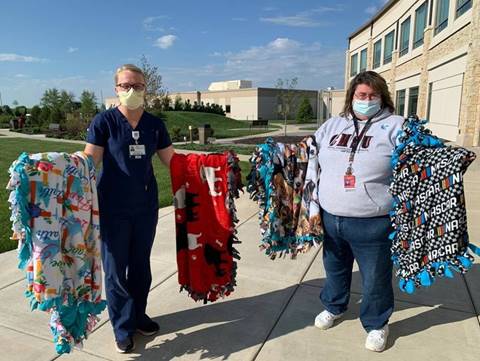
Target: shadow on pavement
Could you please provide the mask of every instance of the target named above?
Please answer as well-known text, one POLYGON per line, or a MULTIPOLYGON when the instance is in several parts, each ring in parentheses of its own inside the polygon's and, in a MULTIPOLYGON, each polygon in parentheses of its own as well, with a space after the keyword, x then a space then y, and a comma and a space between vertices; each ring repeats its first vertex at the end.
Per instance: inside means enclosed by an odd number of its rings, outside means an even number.
MULTIPOLYGON (((154 338, 137 337, 136 352, 140 353, 143 360, 167 360, 184 355, 201 352, 201 359, 220 358, 226 359, 232 354, 250 348, 256 347, 267 339, 280 314, 282 307, 296 289, 295 285, 287 288, 255 296, 232 300, 227 300, 192 309, 159 316, 154 320, 160 324, 160 333, 156 336, 174 334, 174 336, 155 345, 151 344, 154 338), (149 349, 145 349, 146 342, 149 342, 149 349), (188 330, 195 326, 197 330, 188 330), (200 330, 197 326, 204 326, 200 330)), ((396 312, 411 308, 428 307, 428 310, 407 318, 390 323, 389 349, 399 338, 425 331, 438 325, 457 322, 476 317, 475 313, 451 309, 453 308, 425 300, 425 289, 421 300, 415 295, 403 295, 395 308, 396 312)), ((318 297, 307 301, 312 313, 307 317, 304 312, 287 324, 282 324, 281 332, 273 333, 278 337, 312 326, 316 314, 323 309, 318 297)), ((349 310, 341 322, 358 318, 360 303, 354 301, 361 295, 353 293, 349 310)), ((447 296, 448 287, 440 286, 431 294, 433 301, 447 296)), ((308 287, 314 287, 319 290, 325 279, 315 279, 301 285, 308 287)), ((480 280, 480 265, 474 265, 470 272, 473 279, 480 280)), ((353 282, 360 282, 359 272, 354 272, 353 282)), ((454 282, 465 282, 460 275, 454 282)), ((465 305, 465 309, 474 309, 472 304, 465 305)), ((400 291, 396 290, 396 301, 400 291)), ((445 279, 436 282, 447 282, 445 279)), ((396 279, 393 286, 396 287, 396 279)))

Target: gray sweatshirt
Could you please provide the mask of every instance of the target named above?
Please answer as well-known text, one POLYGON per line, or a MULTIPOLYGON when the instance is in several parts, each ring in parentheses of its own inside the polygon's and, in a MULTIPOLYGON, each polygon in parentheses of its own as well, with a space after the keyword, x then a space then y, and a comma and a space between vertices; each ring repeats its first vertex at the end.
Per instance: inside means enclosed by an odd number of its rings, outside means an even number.
MULTIPOLYGON (((321 169, 318 192, 318 196, 321 207, 330 214, 351 217, 370 217, 386 215, 392 208, 392 198, 388 190, 392 175, 391 160, 392 152, 396 144, 397 135, 404 121, 404 117, 393 115, 387 110, 383 110, 379 115, 373 118, 372 123, 358 147, 352 167, 356 183, 355 190, 344 190, 344 176, 349 163, 348 160, 355 131, 354 123, 351 118, 333 117, 326 121, 315 133, 316 141, 319 148, 319 162, 321 169)), ((367 121, 359 121, 359 133, 367 121)))

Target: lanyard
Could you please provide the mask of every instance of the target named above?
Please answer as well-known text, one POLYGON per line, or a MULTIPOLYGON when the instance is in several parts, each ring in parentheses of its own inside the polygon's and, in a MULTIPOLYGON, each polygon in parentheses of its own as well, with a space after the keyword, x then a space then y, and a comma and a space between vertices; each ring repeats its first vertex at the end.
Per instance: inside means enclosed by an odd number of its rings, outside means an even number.
POLYGON ((357 150, 360 143, 363 138, 370 127, 372 123, 372 118, 369 118, 365 124, 362 130, 359 135, 359 128, 358 121, 354 116, 353 120, 355 128, 355 136, 352 143, 351 150, 348 161, 349 163, 346 172, 347 175, 352 175, 353 171, 352 167, 357 150))

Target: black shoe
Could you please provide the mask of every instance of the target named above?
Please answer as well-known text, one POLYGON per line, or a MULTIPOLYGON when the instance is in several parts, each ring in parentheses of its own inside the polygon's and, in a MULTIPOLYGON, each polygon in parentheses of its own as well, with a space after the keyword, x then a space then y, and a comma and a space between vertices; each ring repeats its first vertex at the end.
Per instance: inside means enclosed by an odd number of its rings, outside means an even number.
POLYGON ((135 346, 135 344, 133 339, 131 336, 126 339, 122 341, 116 341, 116 348, 117 352, 122 353, 128 353, 134 350, 135 346))
POLYGON ((137 327, 137 332, 145 336, 151 336, 155 334, 159 331, 159 327, 158 323, 154 322, 153 320, 149 319, 149 320, 140 326, 137 327))

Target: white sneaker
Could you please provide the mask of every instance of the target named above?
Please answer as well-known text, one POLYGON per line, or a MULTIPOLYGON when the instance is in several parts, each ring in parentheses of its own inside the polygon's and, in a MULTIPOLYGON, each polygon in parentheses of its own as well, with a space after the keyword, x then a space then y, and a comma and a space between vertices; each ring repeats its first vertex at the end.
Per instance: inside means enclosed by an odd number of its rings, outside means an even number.
POLYGON ((316 316, 315 321, 315 326, 323 330, 325 330, 333 326, 335 320, 341 318, 343 315, 343 313, 336 315, 333 314, 327 310, 325 310, 316 316))
POLYGON ((365 347, 369 350, 377 352, 381 352, 384 350, 387 343, 387 339, 389 334, 389 328, 387 323, 385 326, 377 330, 373 330, 369 332, 365 343, 365 347))

